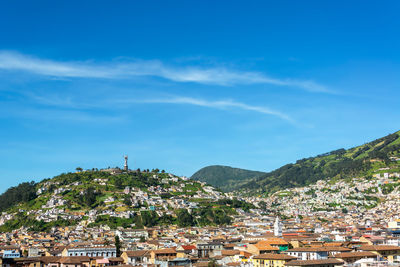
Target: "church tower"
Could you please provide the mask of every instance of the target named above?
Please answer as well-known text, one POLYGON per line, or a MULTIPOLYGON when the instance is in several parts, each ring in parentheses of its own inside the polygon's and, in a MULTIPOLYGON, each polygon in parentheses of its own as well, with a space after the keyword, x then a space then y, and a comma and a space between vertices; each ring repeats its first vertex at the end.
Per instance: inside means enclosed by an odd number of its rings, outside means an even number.
POLYGON ((282 224, 279 219, 277 215, 274 225, 274 235, 277 237, 281 237, 282 235, 282 224))

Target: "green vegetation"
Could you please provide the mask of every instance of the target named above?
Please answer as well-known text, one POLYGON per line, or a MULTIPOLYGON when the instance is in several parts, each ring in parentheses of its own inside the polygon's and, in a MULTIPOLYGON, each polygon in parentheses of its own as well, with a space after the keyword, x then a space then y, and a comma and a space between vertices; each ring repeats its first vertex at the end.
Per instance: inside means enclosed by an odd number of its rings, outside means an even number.
MULTIPOLYGON (((299 160, 293 164, 288 164, 263 176, 249 180, 245 183, 240 184, 236 189, 252 194, 266 194, 280 190, 290 188, 312 184, 320 180, 326 180, 331 179, 335 182, 342 179, 347 180, 357 177, 370 177, 380 169, 388 167, 394 170, 399 168, 400 162, 390 160, 390 157, 400 157, 399 131, 384 137, 358 147, 347 150, 340 149, 316 156, 299 160)), ((389 186, 384 188, 386 194, 392 190, 389 186)), ((313 192, 308 192, 305 194, 313 194, 313 192)))
POLYGON ((98 215, 94 223, 89 224, 88 227, 92 227, 104 225, 108 225, 110 228, 115 229, 119 227, 129 228, 136 223, 136 222, 135 218, 126 218, 112 217, 108 215, 100 215, 99 217, 98 215))
POLYGON ((118 257, 120 257, 121 253, 121 243, 120 239, 118 235, 116 235, 115 238, 116 255, 118 257))
MULTIPOLYGON (((280 168, 268 173, 257 172, 223 166, 211 166, 203 168, 194 174, 192 178, 206 182, 225 191, 242 191, 249 194, 267 194, 288 188, 290 188, 312 184, 319 180, 326 180, 331 179, 332 184, 342 179, 346 180, 356 177, 371 177, 382 168, 389 167, 394 171, 400 169, 400 162, 392 161, 389 157, 400 157, 400 142, 399 131, 366 144, 346 150, 342 148, 316 156, 299 160, 295 163, 285 165, 280 168)), ((391 188, 385 188, 385 192, 389 192, 391 188)))
POLYGON ((26 227, 30 230, 32 231, 43 232, 49 232, 53 227, 57 227, 72 226, 77 224, 78 223, 74 220, 69 220, 59 219, 55 221, 49 222, 40 221, 27 217, 26 216, 22 214, 18 214, 14 219, 8 221, 4 224, 0 226, 0 232, 10 232, 15 229, 18 229, 22 227, 26 227))
POLYGON ((224 191, 231 191, 237 188, 238 183, 245 181, 265 175, 265 172, 254 171, 236 168, 225 166, 215 165, 202 168, 191 176, 191 179, 202 181, 219 188, 224 191))
POLYGON ((81 196, 80 199, 81 203, 87 206, 92 207, 96 203, 97 197, 98 195, 99 197, 100 193, 96 191, 97 190, 93 187, 91 186, 87 188, 81 196))
POLYGON ((10 189, 0 196, 0 208, 10 214, 17 214, 10 220, 0 227, 0 232, 6 232, 23 227, 36 231, 49 231, 52 227, 74 225, 83 220, 88 220, 90 216, 84 216, 80 219, 69 221, 62 219, 65 214, 73 214, 81 216, 91 210, 95 209, 100 213, 107 210, 113 210, 117 212, 130 211, 124 216, 130 216, 125 218, 107 215, 97 215, 95 221, 90 222, 88 227, 95 227, 106 225, 113 229, 120 227, 127 228, 137 228, 152 227, 158 225, 164 226, 175 225, 182 227, 202 225, 218 225, 230 223, 232 220, 231 216, 236 214, 235 208, 240 208, 247 211, 255 206, 238 200, 228 200, 213 201, 209 199, 190 199, 189 201, 198 203, 198 207, 191 210, 175 208, 168 206, 173 215, 165 214, 161 216, 156 211, 160 207, 149 207, 147 203, 140 201, 133 206, 131 195, 122 192, 127 187, 138 189, 150 195, 149 187, 154 186, 165 190, 159 195, 163 199, 169 199, 178 195, 184 198, 194 195, 198 192, 205 192, 201 184, 195 181, 183 181, 163 180, 170 178, 169 174, 157 169, 116 174, 112 175, 108 172, 95 170, 85 171, 80 168, 77 173, 64 173, 49 179, 45 179, 39 183, 24 183, 10 189), (59 200, 64 202, 55 207, 60 210, 59 218, 52 222, 37 221, 35 212, 28 215, 28 211, 47 210, 47 205, 55 205, 59 200), (41 190, 40 194, 36 195, 37 189, 41 190), (175 188, 168 192, 171 187, 175 188))
POLYGON ((16 204, 23 202, 27 202, 32 200, 36 198, 36 186, 35 182, 31 181, 33 182, 26 182, 22 183, 17 186, 9 188, 7 191, 0 195, 0 212, 7 210, 10 207, 16 204))
POLYGON ((202 208, 198 210, 197 211, 198 217, 196 220, 198 226, 215 225, 226 225, 231 223, 232 219, 223 208, 211 208, 213 209, 207 208, 202 208))
POLYGON ((195 223, 193 216, 185 209, 182 209, 177 212, 177 222, 178 226, 182 227, 186 227, 193 226, 195 223))
POLYGON ((220 205, 225 206, 227 205, 236 209, 236 208, 240 208, 247 212, 251 209, 255 209, 256 208, 253 204, 235 199, 221 199, 216 202, 216 203, 220 205))

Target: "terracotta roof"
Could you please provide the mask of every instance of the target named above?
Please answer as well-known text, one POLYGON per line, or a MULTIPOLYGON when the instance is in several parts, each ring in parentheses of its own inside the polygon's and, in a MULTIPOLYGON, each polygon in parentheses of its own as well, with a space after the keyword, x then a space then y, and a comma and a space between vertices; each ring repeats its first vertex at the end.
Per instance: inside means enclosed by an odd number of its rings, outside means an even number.
POLYGON ((267 254, 262 254, 258 256, 254 257, 254 259, 263 259, 280 260, 292 260, 297 258, 295 257, 284 254, 280 254, 266 253, 267 254))
POLYGON ((329 251, 335 251, 350 252, 351 250, 350 248, 335 246, 337 247, 333 246, 327 246, 329 247, 324 247, 329 251))
MULTIPOLYGON (((39 257, 32 257, 30 258, 15 258, 14 261, 18 263, 28 263, 41 261, 39 259, 39 257)), ((0 253, 0 256, 2 256, 2 253, 0 253)))
POLYGON ((90 257, 86 256, 73 256, 69 257, 62 257, 59 261, 60 263, 67 264, 81 264, 83 262, 90 262, 90 257))
POLYGON ((134 251, 125 251, 125 253, 126 253, 128 257, 142 257, 149 253, 149 250, 138 250, 134 251))
POLYGON ((226 264, 228 266, 241 266, 241 263, 239 262, 231 262, 226 264))
POLYGON ((196 246, 192 245, 182 245, 182 248, 185 250, 195 250, 196 248, 196 246))
POLYGON ((305 266, 322 265, 329 265, 327 264, 336 265, 343 265, 343 262, 337 259, 325 259, 321 260, 295 260, 285 263, 286 266, 305 266))
POLYGON ((63 257, 57 256, 42 256, 40 257, 19 258, 15 258, 14 261, 19 262, 42 262, 46 264, 56 262, 57 262, 63 257))
POLYGON ((39 258, 41 262, 45 263, 46 264, 47 264, 59 261, 62 257, 60 256, 43 256, 39 258))
POLYGON ((123 262, 124 261, 123 258, 119 257, 112 257, 108 258, 109 261, 116 262, 123 262))
POLYGON ((359 250, 368 251, 385 251, 396 250, 400 250, 400 248, 399 246, 383 245, 364 245, 359 248, 359 250))
POLYGON ((338 258, 343 258, 366 257, 377 257, 378 255, 374 253, 367 251, 358 251, 356 252, 346 252, 337 254, 333 257, 338 258))
POLYGON ((327 243, 325 243, 322 245, 326 247, 331 246, 338 247, 343 245, 343 242, 331 242, 327 243))
POLYGON ((260 250, 274 251, 278 251, 279 249, 279 248, 271 246, 271 245, 263 243, 258 243, 253 245, 255 246, 255 247, 260 250))
POLYGON ((239 255, 240 253, 240 251, 238 250, 222 250, 221 253, 222 256, 230 256, 239 255))
POLYGON ((156 254, 168 254, 166 253, 171 254, 176 253, 176 250, 171 248, 165 248, 167 249, 151 250, 156 254))
POLYGON ((264 241, 268 243, 268 244, 275 245, 288 245, 288 242, 281 238, 271 237, 272 238, 268 238, 265 240, 259 242, 264 242, 264 241))

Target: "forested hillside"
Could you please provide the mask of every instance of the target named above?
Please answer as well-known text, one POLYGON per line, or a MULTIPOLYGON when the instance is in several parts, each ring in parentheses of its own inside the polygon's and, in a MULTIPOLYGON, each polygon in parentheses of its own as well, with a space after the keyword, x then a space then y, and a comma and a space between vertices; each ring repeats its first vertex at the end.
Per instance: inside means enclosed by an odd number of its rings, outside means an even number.
POLYGON ((9 188, 7 191, 0 195, 0 212, 1 212, 7 209, 11 206, 17 204, 21 202, 26 202, 32 200, 36 198, 36 191, 35 186, 36 186, 35 182, 31 181, 33 182, 26 182, 22 183, 17 186, 9 188))
POLYGON ((241 182, 245 181, 265 175, 267 173, 256 171, 254 171, 237 168, 233 168, 228 166, 215 165, 213 166, 204 167, 191 176, 191 179, 198 180, 204 182, 217 187, 224 191, 229 191, 236 188, 241 182))
POLYGON ((314 183, 319 180, 332 179, 344 179, 354 177, 368 177, 383 169, 390 172, 399 171, 400 167, 400 141, 399 132, 397 132, 363 145, 346 150, 340 149, 316 156, 299 160, 295 163, 285 165, 265 175, 249 181, 236 188, 237 190, 244 191, 251 193, 270 193, 281 189, 307 185, 314 183))
POLYGON ((397 171, 400 166, 400 142, 399 131, 368 143, 347 150, 342 148, 326 153, 312 157, 301 159, 293 163, 288 164, 268 173, 247 170, 218 165, 205 167, 195 173, 192 177, 192 179, 204 181, 225 191, 237 191, 246 192, 250 194, 268 194, 278 190, 311 184, 319 180, 333 179, 343 179, 353 177, 362 177, 370 176, 381 168, 389 168, 393 171, 397 171))

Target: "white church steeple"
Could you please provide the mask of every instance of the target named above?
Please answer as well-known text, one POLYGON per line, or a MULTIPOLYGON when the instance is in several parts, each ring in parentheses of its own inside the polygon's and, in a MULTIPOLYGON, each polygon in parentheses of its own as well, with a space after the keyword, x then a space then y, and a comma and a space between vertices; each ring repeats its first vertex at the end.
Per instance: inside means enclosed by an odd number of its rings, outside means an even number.
POLYGON ((282 224, 279 219, 277 215, 274 225, 274 235, 278 237, 281 237, 282 235, 282 224))

